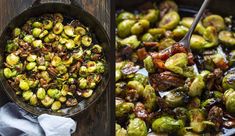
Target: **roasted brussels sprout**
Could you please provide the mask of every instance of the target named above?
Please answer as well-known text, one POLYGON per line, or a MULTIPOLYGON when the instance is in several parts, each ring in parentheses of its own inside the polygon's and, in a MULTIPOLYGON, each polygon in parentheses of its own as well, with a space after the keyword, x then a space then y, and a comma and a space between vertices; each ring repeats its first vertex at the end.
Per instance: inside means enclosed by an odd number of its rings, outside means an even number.
POLYGON ((235 103, 234 102, 235 98, 234 100, 235 94, 235 93, 234 89, 231 88, 227 90, 224 92, 224 98, 226 109, 228 112, 234 114, 235 113, 235 109, 234 105, 235 103))
POLYGON ((131 28, 135 23, 135 21, 133 20, 125 20, 123 21, 118 24, 117 31, 119 37, 124 38, 130 35, 131 33, 131 28))
POLYGON ((115 125, 116 135, 117 136, 127 136, 127 129, 126 131, 123 127, 122 129, 120 125, 116 123, 115 125))
POLYGON ((228 31, 221 31, 218 36, 219 40, 224 44, 229 47, 233 47, 235 45, 235 41, 234 34, 232 32, 228 31))
POLYGON ((131 34, 136 35, 138 35, 144 32, 144 30, 148 29, 150 24, 148 20, 143 19, 141 20, 140 20, 134 24, 131 28, 131 34))
POLYGON ((189 90, 188 95, 192 97, 199 96, 200 96, 202 92, 205 87, 205 83, 202 76, 201 75, 197 75, 191 84, 189 88, 189 90))
POLYGON ((116 117, 122 117, 129 113, 133 110, 134 106, 134 104, 129 102, 123 102, 119 100, 116 100, 116 106, 115 111, 116 117))
POLYGON ((170 11, 172 12, 167 13, 161 20, 159 23, 159 27, 162 28, 166 28, 164 29, 170 30, 174 29, 179 23, 180 21, 180 17, 178 13, 174 11, 170 11))
POLYGON ((129 81, 127 85, 127 87, 132 89, 136 90, 138 94, 142 96, 143 95, 144 87, 140 82, 136 81, 129 81))
POLYGON ((150 23, 154 23, 158 20, 159 16, 159 10, 155 9, 149 9, 147 13, 141 17, 143 18, 141 19, 145 19, 149 21, 150 23))
POLYGON ((203 21, 203 25, 206 27, 210 26, 214 26, 218 32, 219 31, 224 30, 226 27, 224 20, 221 16, 217 15, 210 15, 206 17, 203 21))
POLYGON ((155 67, 152 60, 152 57, 149 56, 145 58, 143 62, 144 62, 144 66, 149 73, 154 73, 155 71, 155 67))
POLYGON ((164 117, 157 118, 152 124, 152 128, 154 132, 159 133, 168 133, 168 134, 176 132, 181 128, 184 127, 183 121, 181 120, 175 120, 174 118, 166 116, 162 116, 164 117))
POLYGON ((129 20, 134 20, 135 19, 135 15, 129 12, 125 11, 123 12, 122 12, 119 14, 118 15, 116 18, 116 23, 118 24, 123 21, 126 20, 131 19, 129 20))
POLYGON ((141 42, 138 40, 136 35, 133 35, 124 39, 119 42, 122 46, 127 46, 125 45, 129 46, 134 49, 138 47, 139 46, 141 42))
POLYGON ((200 110, 202 109, 195 109, 197 108, 193 109, 189 111, 190 127, 192 127, 192 130, 195 132, 199 133, 205 130, 206 125, 202 122, 205 121, 205 115, 204 111, 200 110))
MULTIPOLYGON (((182 25, 188 28, 190 28, 193 22, 194 18, 189 17, 186 17, 182 18, 182 19, 180 23, 182 25)), ((205 31, 205 27, 203 26, 201 22, 199 22, 195 29, 195 31, 202 35, 203 35, 205 31)))
POLYGON ((230 73, 226 75, 225 75, 223 79, 222 84, 223 88, 226 89, 232 88, 235 89, 235 74, 234 73, 230 73))
POLYGON ((184 103, 185 94, 183 92, 179 91, 172 90, 174 91, 171 91, 166 95, 164 97, 165 102, 169 105, 167 106, 174 107, 178 107, 183 105, 184 103))
POLYGON ((147 127, 144 121, 138 118, 134 118, 133 120, 130 120, 130 122, 127 128, 127 130, 128 136, 147 136, 147 127))
POLYGON ((195 73, 194 73, 193 69, 189 68, 188 63, 188 57, 186 53, 177 53, 166 60, 165 65, 166 69, 167 69, 175 73, 188 77, 194 77, 195 73))
POLYGON ((157 102, 157 96, 156 96, 154 88, 149 85, 146 85, 144 90, 143 93, 143 98, 145 99, 144 103, 145 107, 149 113, 150 112, 153 111, 156 106, 157 102))

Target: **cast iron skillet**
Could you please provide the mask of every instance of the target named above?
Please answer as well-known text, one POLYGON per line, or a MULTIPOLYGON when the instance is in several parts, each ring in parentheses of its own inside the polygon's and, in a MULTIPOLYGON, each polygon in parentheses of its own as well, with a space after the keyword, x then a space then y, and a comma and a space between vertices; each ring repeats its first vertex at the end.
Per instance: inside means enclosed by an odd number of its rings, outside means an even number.
MULTIPOLYGON (((211 12, 225 16, 235 16, 235 9, 232 7, 235 3, 235 1, 229 0, 222 0, 224 1, 218 0, 213 0, 215 1, 211 1, 209 5, 209 9, 211 12)), ((177 4, 179 7, 179 12, 181 16, 192 16, 196 14, 200 7, 203 2, 203 0, 175 0, 177 4)), ((116 3, 116 11, 118 12, 123 9, 129 11, 134 11, 139 8, 138 7, 142 6, 148 2, 154 2, 159 3, 164 0, 118 0, 116 3)), ((235 135, 235 128, 228 129, 226 128, 222 128, 222 130, 223 136, 231 136, 235 135)), ((235 20, 233 20, 233 27, 235 24, 235 20)), ((232 29, 234 32, 235 28, 232 28, 232 29)))
POLYGON ((61 116, 74 116, 88 108, 92 104, 96 101, 107 88, 109 82, 110 76, 110 69, 111 67, 109 54, 111 50, 110 49, 111 47, 109 38, 102 25, 90 14, 82 9, 79 5, 75 0, 70 0, 70 4, 60 3, 47 3, 41 4, 41 0, 36 0, 32 6, 24 11, 22 13, 15 17, 10 22, 5 28, 0 38, 0 85, 12 101, 18 105, 25 110, 35 115, 39 115, 44 113, 61 116), (77 19, 86 26, 90 28, 91 32, 95 34, 97 39, 101 44, 104 49, 104 53, 106 60, 106 72, 105 72, 101 82, 96 89, 91 97, 83 100, 79 102, 77 106, 68 108, 62 109, 62 112, 53 112, 49 110, 44 108, 36 107, 31 106, 23 101, 22 98, 18 97, 15 93, 14 89, 9 85, 6 79, 3 74, 3 70, 4 66, 3 63, 5 59, 4 50, 7 40, 10 39, 13 28, 22 26, 30 17, 36 17, 41 15, 45 13, 62 13, 66 17, 70 18, 77 19))

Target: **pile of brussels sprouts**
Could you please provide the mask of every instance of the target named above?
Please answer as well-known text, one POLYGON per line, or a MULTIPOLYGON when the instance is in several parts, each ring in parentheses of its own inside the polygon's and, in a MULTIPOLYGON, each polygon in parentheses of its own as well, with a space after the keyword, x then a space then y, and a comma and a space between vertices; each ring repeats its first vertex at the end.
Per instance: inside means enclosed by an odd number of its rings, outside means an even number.
POLYGON ((31 105, 40 107, 49 108, 54 111, 58 111, 62 108, 75 106, 83 99, 89 98, 99 83, 105 70, 105 61, 102 46, 100 46, 89 31, 90 30, 78 21, 80 20, 73 20, 70 22, 65 22, 63 16, 59 13, 54 14, 47 14, 37 17, 29 19, 21 28, 14 28, 11 39, 7 41, 7 44, 5 48, 5 63, 4 74, 12 88, 16 91, 16 94, 31 105))
POLYGON ((235 126, 234 118, 235 116, 235 68, 235 34, 232 30, 232 17, 224 17, 209 12, 205 13, 201 21, 197 26, 193 34, 190 42, 191 52, 180 45, 176 43, 182 39, 189 29, 193 21, 193 17, 186 17, 179 13, 177 4, 171 0, 165 0, 158 4, 146 4, 148 8, 142 6, 134 11, 118 10, 116 16, 116 82, 116 136, 128 136, 183 135, 222 135, 225 128, 229 129, 235 126), (138 72, 140 68, 145 68, 149 72, 147 77, 138 72), (195 70, 194 64, 196 64, 198 71, 195 70), (170 50, 163 50, 169 46, 170 50))

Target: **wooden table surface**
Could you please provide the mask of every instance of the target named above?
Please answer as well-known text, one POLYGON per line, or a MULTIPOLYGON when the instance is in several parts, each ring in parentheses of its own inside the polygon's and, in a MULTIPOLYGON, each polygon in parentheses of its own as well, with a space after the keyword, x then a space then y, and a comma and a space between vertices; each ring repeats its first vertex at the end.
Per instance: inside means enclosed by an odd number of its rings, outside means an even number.
MULTIPOLYGON (((110 125, 111 117, 110 102, 112 101, 110 95, 111 95, 109 90, 111 90, 110 87, 106 91, 101 97, 101 99, 96 102, 97 103, 93 105, 84 113, 73 119, 77 121, 77 130, 74 135, 77 136, 109 136, 111 135, 110 131, 112 125, 110 125)), ((107 31, 109 35, 110 33, 110 11, 111 7, 110 6, 110 1, 112 0, 78 0, 78 1, 83 8, 87 11, 95 16, 101 23, 107 31)), ((2 32, 4 28, 11 19, 15 16, 20 13, 24 10, 31 6, 34 1, 35 0, 0 0, 0 33, 2 32)), ((10 101, 4 93, 0 88, 0 107, 9 101, 10 101)), ((60 2, 65 2, 69 3, 69 0, 42 0, 42 2, 53 2, 51 1, 60 2)))

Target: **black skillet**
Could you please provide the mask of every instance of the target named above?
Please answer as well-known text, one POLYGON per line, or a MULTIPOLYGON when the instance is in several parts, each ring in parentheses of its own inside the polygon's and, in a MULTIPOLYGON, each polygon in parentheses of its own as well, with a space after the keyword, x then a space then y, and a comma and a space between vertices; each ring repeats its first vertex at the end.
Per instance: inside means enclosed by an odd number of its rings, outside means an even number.
POLYGON ((87 12, 83 10, 75 0, 70 0, 70 4, 62 3, 41 3, 41 0, 36 0, 31 7, 27 9, 12 19, 8 25, 5 28, 1 35, 0 40, 0 85, 1 87, 9 97, 15 103, 25 110, 35 115, 39 115, 44 113, 61 116, 74 116, 88 108, 92 104, 96 101, 107 88, 109 82, 110 76, 111 61, 109 56, 111 49, 110 41, 108 36, 102 25, 101 25, 97 19, 87 12), (11 38, 11 33, 13 28, 22 26, 29 18, 39 16, 46 13, 59 13, 63 14, 66 18, 73 19, 77 19, 86 26, 90 28, 91 32, 95 34, 96 38, 103 47, 104 49, 104 53, 106 60, 106 71, 103 77, 101 82, 96 89, 91 97, 83 100, 79 102, 77 106, 68 108, 64 108, 61 112, 52 112, 51 110, 39 107, 35 107, 31 106, 23 101, 22 98, 18 97, 15 93, 14 89, 8 84, 7 79, 3 75, 3 70, 4 66, 3 63, 5 59, 4 49, 6 44, 7 40, 11 38))
MULTIPOLYGON (((235 5, 235 1, 233 0, 214 0, 209 3, 208 8, 211 12, 225 16, 234 16, 235 18, 235 9, 233 6, 235 5)), ((181 16, 193 16, 196 14, 200 7, 203 2, 203 0, 175 0, 177 4, 179 7, 179 12, 181 16)), ((129 11, 135 11, 135 10, 140 8, 141 6, 141 9, 145 7, 146 3, 151 2, 156 2, 157 4, 161 2, 163 0, 118 0, 116 3, 116 11, 118 12, 122 9, 129 11)), ((228 129, 226 128, 222 128, 222 130, 223 136, 234 136, 235 134, 235 128, 228 129)), ((233 20, 233 26, 234 26, 235 22, 235 20, 233 20)), ((235 30, 235 27, 232 28, 232 30, 235 30)))

